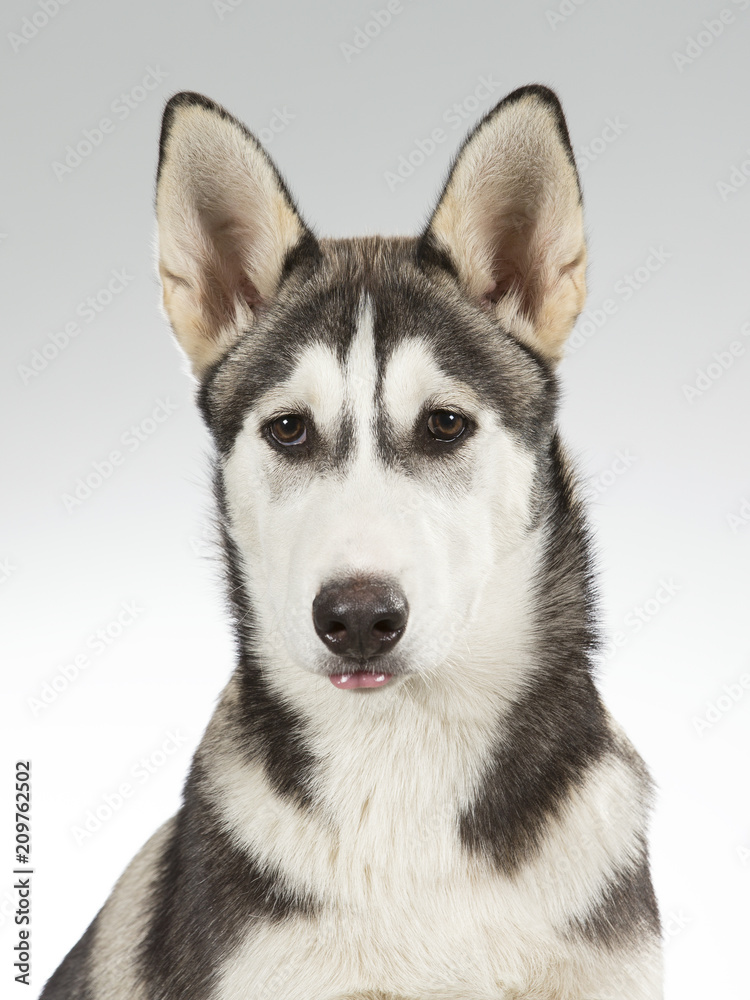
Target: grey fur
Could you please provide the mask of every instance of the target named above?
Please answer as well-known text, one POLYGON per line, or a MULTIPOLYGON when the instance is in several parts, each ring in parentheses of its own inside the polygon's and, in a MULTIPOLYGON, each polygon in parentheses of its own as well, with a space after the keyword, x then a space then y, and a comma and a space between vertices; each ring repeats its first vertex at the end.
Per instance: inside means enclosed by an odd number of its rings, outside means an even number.
MULTIPOLYGON (((305 994, 311 1000, 406 1000, 477 997, 508 1000, 525 996, 589 1000, 606 995, 623 1000, 659 1000, 659 916, 649 875, 645 824, 653 789, 645 766, 605 711, 591 677, 591 658, 597 644, 596 603, 585 517, 555 423, 558 389, 554 363, 559 344, 530 335, 531 283, 511 309, 515 287, 493 286, 481 302, 466 289, 463 252, 451 249, 446 210, 465 162, 460 154, 430 225, 420 237, 319 240, 306 228, 274 167, 269 175, 295 240, 285 250, 274 293, 258 307, 260 280, 241 289, 254 318, 206 365, 201 354, 199 405, 216 443, 215 488, 238 656, 238 664, 193 761, 180 811, 136 858, 91 926, 45 987, 42 1000, 264 1000, 305 994), (446 956, 455 985, 416 984, 405 997, 388 982, 371 982, 364 962, 346 952, 347 933, 362 919, 355 906, 315 879, 312 860, 307 881, 274 857, 271 842, 253 846, 252 829, 273 830, 285 817, 332 846, 324 861, 336 873, 336 857, 348 850, 323 790, 329 764, 312 717, 278 692, 264 658, 262 611, 251 593, 246 558, 238 542, 227 471, 240 434, 262 437, 268 430, 249 424, 258 401, 290 377, 305 346, 324 348, 346 368, 361 325, 363 302, 372 310, 374 428, 378 461, 388 474, 450 499, 463 496, 473 473, 470 429, 460 447, 443 449, 422 428, 407 434, 391 420, 384 389, 389 362, 407 340, 420 344, 446 377, 467 388, 531 461, 533 509, 526 531, 544 538, 544 553, 528 599, 528 675, 498 715, 463 801, 454 800, 438 823, 459 866, 498 886, 498 913, 514 893, 530 900, 547 923, 535 952, 533 927, 516 927, 515 964, 495 975, 494 988, 477 971, 487 956, 446 956), (264 966, 253 950, 291 929, 313 942, 332 928, 342 953, 327 982, 310 957, 310 984, 296 985, 297 968, 231 990, 238 969, 264 966), (586 810, 598 808, 597 781, 629 819, 621 859, 598 878, 593 860, 581 857, 581 884, 543 866, 559 845, 561 858, 581 822, 595 847, 616 840, 618 819, 604 813, 586 827, 586 810), (583 901, 561 915, 555 907, 565 892, 583 901)), ((362 446, 355 407, 348 406, 333 434, 311 425, 305 446, 280 458, 267 476, 273 502, 321 478, 344 481, 362 446)), ((544 88, 532 87, 511 94, 471 133, 467 147, 522 106, 547 117, 548 146, 561 149, 569 203, 579 207, 580 193, 564 119, 556 98, 544 88)), ((257 143, 227 112, 197 94, 174 97, 165 113, 160 171, 169 174, 171 131, 183 111, 196 108, 251 143, 257 163, 257 143)), ((430 932, 418 927, 396 958, 405 968, 426 969, 430 932)), ((470 733, 456 733, 448 705, 440 739, 471 742, 470 733)), ((390 897, 394 915, 411 898, 407 879, 390 897)), ((342 747, 340 767, 372 747, 342 747)), ((418 680, 409 689, 417 705, 430 703, 418 680)), ((371 800, 363 799, 359 824, 364 829, 371 800)), ((227 317, 232 303, 213 303, 227 317)), ((604 846, 596 863, 609 864, 604 846)))

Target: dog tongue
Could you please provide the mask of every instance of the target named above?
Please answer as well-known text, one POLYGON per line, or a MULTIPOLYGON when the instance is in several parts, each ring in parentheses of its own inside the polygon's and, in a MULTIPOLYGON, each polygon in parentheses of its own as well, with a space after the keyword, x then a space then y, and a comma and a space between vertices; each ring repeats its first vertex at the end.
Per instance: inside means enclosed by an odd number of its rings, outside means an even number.
POLYGON ((338 688, 345 689, 378 687, 385 684, 391 679, 392 675, 385 673, 375 673, 364 671, 359 671, 348 674, 336 674, 330 675, 331 682, 338 688))

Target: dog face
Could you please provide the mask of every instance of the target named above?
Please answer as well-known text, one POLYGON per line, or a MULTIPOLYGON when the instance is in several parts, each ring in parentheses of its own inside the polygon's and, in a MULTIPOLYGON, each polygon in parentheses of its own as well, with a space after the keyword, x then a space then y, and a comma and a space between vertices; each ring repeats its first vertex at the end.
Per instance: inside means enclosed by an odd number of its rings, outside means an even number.
POLYGON ((481 598, 504 561, 523 540, 535 516, 532 496, 539 439, 549 435, 550 379, 546 369, 510 337, 501 345, 488 317, 465 308, 451 282, 419 273, 412 245, 372 247, 343 245, 326 248, 302 290, 290 288, 276 308, 231 355, 213 377, 207 396, 211 425, 227 427, 222 475, 232 533, 243 560, 261 641, 272 642, 299 667, 333 676, 363 671, 376 675, 433 670, 480 639, 481 598))
POLYGON ((526 88, 502 102, 471 136, 457 159, 433 217, 421 238, 317 241, 304 225, 278 175, 253 138, 227 113, 196 95, 177 95, 165 114, 157 200, 165 310, 202 383, 201 404, 219 450, 218 488, 240 577, 253 611, 252 640, 263 661, 284 670, 328 676, 336 687, 380 687, 401 675, 447 676, 468 659, 480 670, 484 656, 496 666, 498 643, 509 645, 507 627, 521 613, 543 515, 546 458, 554 431, 555 360, 583 302, 585 258, 579 188, 557 99, 541 88, 526 88))

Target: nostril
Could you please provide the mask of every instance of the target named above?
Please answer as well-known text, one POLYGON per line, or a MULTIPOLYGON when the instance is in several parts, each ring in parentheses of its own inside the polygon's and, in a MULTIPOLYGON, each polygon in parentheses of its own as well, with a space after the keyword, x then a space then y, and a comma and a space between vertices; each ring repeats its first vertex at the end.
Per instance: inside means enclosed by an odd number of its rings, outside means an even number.
POLYGON ((385 638, 388 637, 399 630, 403 625, 394 619, 388 618, 373 623, 372 632, 377 636, 385 638))
POLYGON ((343 636, 347 630, 344 623, 336 621, 331 621, 325 631, 327 635, 334 637, 343 636))

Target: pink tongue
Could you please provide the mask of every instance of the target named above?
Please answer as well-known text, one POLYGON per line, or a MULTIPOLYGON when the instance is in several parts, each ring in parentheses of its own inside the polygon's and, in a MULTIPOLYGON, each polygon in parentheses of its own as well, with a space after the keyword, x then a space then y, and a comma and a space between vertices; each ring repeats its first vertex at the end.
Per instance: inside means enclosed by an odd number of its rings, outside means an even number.
POLYGON ((385 673, 375 673, 363 671, 359 671, 351 674, 336 674, 330 675, 331 682, 338 688, 345 689, 378 687, 385 684, 391 679, 392 675, 385 673))

